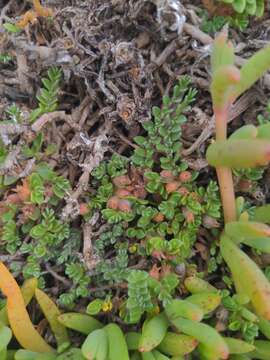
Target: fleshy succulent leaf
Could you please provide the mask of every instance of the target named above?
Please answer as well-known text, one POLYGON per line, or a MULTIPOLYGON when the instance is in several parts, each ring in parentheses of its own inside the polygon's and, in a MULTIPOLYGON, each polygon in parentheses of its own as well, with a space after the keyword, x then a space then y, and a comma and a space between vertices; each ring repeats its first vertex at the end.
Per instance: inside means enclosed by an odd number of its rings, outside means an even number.
POLYGON ((220 245, 222 255, 231 270, 235 286, 239 294, 247 295, 250 299, 256 313, 260 316, 266 319, 270 320, 270 283, 255 262, 250 259, 247 255, 232 242, 228 236, 222 235, 220 245))
POLYGON ((236 140, 218 141, 210 145, 207 151, 206 158, 210 165, 217 167, 223 166, 224 167, 239 169, 240 168, 254 168, 254 167, 267 165, 270 159, 270 142, 263 140, 257 139, 249 140, 243 139, 245 140, 236 140))
POLYGON ((234 51, 233 44, 227 40, 227 32, 223 31, 216 37, 213 46, 211 57, 211 68, 213 73, 215 73, 220 67, 224 66, 233 65, 234 63, 234 51))
POLYGON ((242 67, 240 71, 241 76, 241 80, 239 82, 235 87, 233 91, 235 99, 242 94, 252 86, 270 67, 270 46, 267 46, 253 55, 242 67))

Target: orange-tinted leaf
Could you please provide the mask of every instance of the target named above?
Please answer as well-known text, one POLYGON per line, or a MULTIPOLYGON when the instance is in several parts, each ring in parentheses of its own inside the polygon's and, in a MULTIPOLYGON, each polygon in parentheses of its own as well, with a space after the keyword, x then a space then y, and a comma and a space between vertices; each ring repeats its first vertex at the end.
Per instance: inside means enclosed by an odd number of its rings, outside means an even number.
POLYGON ((22 181, 22 185, 17 185, 14 191, 18 194, 19 197, 22 202, 27 201, 30 197, 31 193, 29 183, 27 179, 25 179, 22 181))
MULTIPOLYGON (((21 291, 24 301, 26 307, 30 302, 34 295, 35 291, 35 290, 37 287, 38 282, 36 278, 29 278, 31 279, 27 279, 23 284, 21 288, 21 291)), ((7 311, 7 307, 5 305, 0 311, 0 320, 3 324, 8 325, 9 323, 7 311)))
POLYGON ((17 283, 9 271, 4 264, 0 261, 0 288, 3 293, 7 298, 7 309, 9 322, 12 329, 14 335, 21 346, 28 350, 39 352, 49 352, 54 351, 45 341, 35 329, 26 310, 24 300, 20 289, 17 283))
POLYGON ((40 0, 33 0, 33 2, 34 8, 38 16, 44 17, 48 17, 53 15, 53 13, 51 9, 50 8, 46 8, 41 5, 40 0))

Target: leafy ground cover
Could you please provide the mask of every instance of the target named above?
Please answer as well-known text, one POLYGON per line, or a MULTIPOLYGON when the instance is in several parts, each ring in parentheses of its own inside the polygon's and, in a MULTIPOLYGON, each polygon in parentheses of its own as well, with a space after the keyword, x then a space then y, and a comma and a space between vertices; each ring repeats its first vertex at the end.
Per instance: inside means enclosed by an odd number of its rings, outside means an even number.
POLYGON ((195 1, 108 1, 43 1, 0 1, 0 94, 0 289, 0 359, 87 359, 108 360, 125 359, 159 360, 174 359, 270 359, 269 264, 269 172, 268 168, 270 123, 269 88, 269 5, 261 1, 195 1), (213 45, 213 39, 224 26, 223 32, 213 45), (226 30, 232 42, 227 42, 226 30))

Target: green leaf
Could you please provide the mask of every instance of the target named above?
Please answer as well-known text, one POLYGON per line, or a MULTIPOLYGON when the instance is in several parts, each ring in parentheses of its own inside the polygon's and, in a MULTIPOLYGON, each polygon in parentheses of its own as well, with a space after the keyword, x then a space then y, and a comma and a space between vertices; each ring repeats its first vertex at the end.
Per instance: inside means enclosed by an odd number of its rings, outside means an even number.
POLYGON ((220 68, 223 66, 233 65, 234 63, 234 49, 232 43, 227 41, 227 34, 226 32, 222 32, 216 37, 214 41, 213 46, 211 57, 211 68, 213 73, 214 73, 220 68))
POLYGON ((162 251, 164 249, 165 241, 163 238, 159 237, 153 237, 149 239, 148 238, 146 245, 146 251, 148 255, 151 255, 154 250, 162 251))
POLYGON ((245 238, 251 238, 255 239, 256 238, 269 237, 270 235, 270 227, 262 223, 259 223, 251 221, 234 221, 225 225, 225 233, 236 243, 241 243, 241 241, 245 238))
POLYGON ((30 234, 30 236, 36 239, 42 238, 45 234, 47 231, 47 230, 46 226, 42 224, 39 224, 35 226, 31 229, 30 234))
POLYGON ((229 138, 231 140, 251 139, 253 139, 257 137, 258 131, 256 127, 254 125, 250 124, 249 125, 245 125, 241 127, 235 131, 233 133, 229 138))
POLYGON ((146 144, 147 140, 145 137, 141 136, 136 136, 134 139, 134 140, 138 145, 143 146, 146 144))
POLYGON ((248 140, 236 140, 218 141, 210 145, 207 150, 206 157, 210 165, 217 167, 221 166, 238 169, 241 168, 250 168, 267 165, 270 159, 270 142, 263 140, 256 139, 248 140))
POLYGON ((70 188, 70 185, 68 180, 61 176, 56 176, 54 180, 54 184, 52 188, 53 191, 56 196, 61 199, 65 196, 67 192, 70 188))
POLYGON ((255 340, 254 343, 256 349, 252 352, 247 355, 251 355, 251 358, 254 359, 268 360, 270 356, 270 341, 262 340, 255 340))
POLYGON ((0 322, 0 351, 6 350, 7 346, 11 340, 12 336, 12 333, 9 327, 5 326, 0 322))
POLYGON ((268 204, 260 207, 256 207, 254 210, 253 220, 256 221, 264 223, 266 223, 270 224, 270 204, 268 204))
POLYGON ((34 247, 34 254, 37 258, 41 258, 45 256, 47 252, 47 248, 43 245, 39 244, 36 244, 38 245, 34 247))
POLYGON ((264 0, 257 0, 257 4, 256 15, 258 17, 262 17, 264 13, 264 7, 265 9, 264 0))
POLYGON ((4 23, 3 26, 5 29, 6 30, 9 32, 13 33, 17 33, 21 31, 21 30, 22 29, 17 26, 13 24, 9 23, 4 23))
POLYGON ((41 204, 44 202, 44 194, 45 190, 42 179, 37 173, 33 173, 30 177, 30 181, 31 197, 31 201, 32 203, 41 204))
POLYGON ((111 209, 104 209, 103 211, 102 209, 102 214, 105 219, 111 224, 117 223, 121 221, 122 219, 122 213, 118 211, 111 209))
POLYGON ((242 67, 240 71, 240 82, 234 86, 233 92, 234 100, 242 94, 253 85, 256 81, 260 79, 265 72, 270 68, 270 45, 261 50, 256 53, 250 58, 247 61, 242 67))
POLYGON ((18 177, 16 176, 9 175, 5 175, 4 178, 3 185, 8 186, 15 183, 18 179, 18 177))
POLYGON ((239 13, 243 13, 246 7, 246 4, 247 0, 234 0, 232 4, 233 7, 235 11, 239 13))
POLYGON ((252 16, 256 14, 257 6, 256 2, 255 0, 251 1, 246 0, 248 1, 247 2, 246 6, 245 11, 247 14, 252 16))
POLYGON ((173 219, 173 218, 175 214, 175 210, 174 206, 171 202, 167 201, 163 201, 158 207, 161 212, 166 218, 170 220, 173 219))
POLYGON ((242 241, 242 243, 251 247, 259 251, 266 253, 270 253, 270 238, 265 237, 263 238, 244 238, 242 241))
POLYGON ((150 217, 140 217, 140 219, 138 221, 137 226, 143 228, 144 228, 150 223, 151 219, 150 217))
POLYGON ((250 299, 257 315, 261 316, 266 319, 270 319, 270 284, 258 265, 254 262, 241 250, 226 236, 222 236, 220 244, 221 253, 232 273, 233 280, 238 294, 247 295, 250 299))
POLYGON ((270 141, 270 122, 268 122, 268 123, 260 125, 259 127, 258 125, 257 132, 258 130, 257 138, 264 139, 270 141))
POLYGON ((154 117, 159 118, 161 115, 161 109, 159 107, 155 106, 152 108, 152 113, 154 117))
POLYGON ((50 353, 40 353, 34 352, 27 350, 18 350, 15 355, 15 360, 55 360, 57 359, 56 354, 50 353))
POLYGON ((57 356, 56 360, 85 360, 85 358, 82 354, 81 350, 77 348, 72 348, 62 354, 57 356))
POLYGON ((97 315, 102 309, 102 308, 104 301, 101 299, 96 299, 94 300, 88 304, 86 311, 87 314, 92 315, 97 315))
POLYGON ((235 88, 236 84, 240 82, 241 77, 240 72, 235 66, 231 65, 226 65, 228 66, 223 66, 218 68, 213 74, 212 82, 210 87, 213 105, 213 107, 217 112, 217 110, 221 111, 228 108, 228 103, 234 100, 233 96, 233 92, 235 88))

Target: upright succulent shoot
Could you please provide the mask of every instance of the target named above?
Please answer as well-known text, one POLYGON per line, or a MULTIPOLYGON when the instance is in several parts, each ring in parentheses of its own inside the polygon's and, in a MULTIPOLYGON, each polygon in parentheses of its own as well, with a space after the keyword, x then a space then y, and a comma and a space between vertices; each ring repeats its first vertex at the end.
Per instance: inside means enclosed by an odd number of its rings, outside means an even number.
POLYGON ((253 167, 263 164, 265 165, 269 160, 269 145, 261 139, 248 139, 246 143, 236 139, 231 139, 225 142, 227 135, 227 125, 229 110, 234 101, 244 92, 254 84, 267 70, 270 66, 270 45, 258 52, 247 61, 240 70, 234 64, 234 51, 232 43, 227 40, 227 32, 222 32, 216 39, 214 43, 211 59, 212 74, 211 93, 216 124, 216 143, 209 147, 207 154, 207 160, 211 165, 216 166, 218 179, 220 187, 224 213, 225 222, 236 221, 236 213, 235 200, 231 168, 240 168, 245 167, 245 162, 249 156, 243 156, 243 152, 246 154, 253 154, 252 147, 256 150, 257 156, 250 160, 248 166, 253 167), (217 164, 216 158, 220 156, 220 160, 217 164))
POLYGON ((270 160, 270 137, 265 129, 245 126, 239 129, 227 140, 227 125, 229 109, 237 97, 253 85, 270 67, 270 45, 258 52, 247 61, 240 70, 234 66, 234 56, 232 44, 227 41, 227 35, 224 31, 216 39, 214 43, 211 61, 213 76, 211 86, 211 92, 216 125, 216 142, 210 145, 207 151, 207 160, 211 165, 216 167, 220 188, 226 226, 220 242, 221 253, 230 268, 237 292, 248 297, 256 313, 264 319, 270 320, 270 284, 261 270, 238 246, 242 243, 263 252, 270 252, 270 228, 258 222, 265 220, 265 211, 262 211, 262 218, 256 216, 256 223, 248 221, 248 217, 240 217, 238 222, 236 211, 232 174, 231 169, 251 168, 261 165, 267 165, 270 160))

